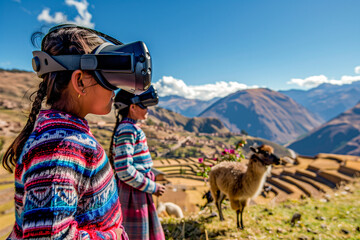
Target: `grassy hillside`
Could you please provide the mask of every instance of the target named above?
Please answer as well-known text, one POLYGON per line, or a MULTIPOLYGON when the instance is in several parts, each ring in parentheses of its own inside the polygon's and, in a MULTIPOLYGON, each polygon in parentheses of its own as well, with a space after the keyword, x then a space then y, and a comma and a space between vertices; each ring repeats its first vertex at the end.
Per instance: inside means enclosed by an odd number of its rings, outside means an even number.
POLYGON ((218 217, 210 218, 210 213, 188 217, 183 220, 177 220, 173 218, 164 218, 163 223, 167 239, 196 239, 206 239, 206 234, 209 239, 307 239, 360 239, 360 186, 359 182, 353 185, 348 185, 342 187, 332 195, 328 195, 326 199, 314 199, 310 198, 297 200, 290 200, 274 206, 270 204, 262 205, 254 205, 246 207, 244 213, 244 230, 238 230, 236 227, 236 215, 235 211, 231 210, 228 203, 224 212, 225 221, 220 222, 218 217), (301 214, 300 220, 291 223, 291 219, 296 212, 301 214))

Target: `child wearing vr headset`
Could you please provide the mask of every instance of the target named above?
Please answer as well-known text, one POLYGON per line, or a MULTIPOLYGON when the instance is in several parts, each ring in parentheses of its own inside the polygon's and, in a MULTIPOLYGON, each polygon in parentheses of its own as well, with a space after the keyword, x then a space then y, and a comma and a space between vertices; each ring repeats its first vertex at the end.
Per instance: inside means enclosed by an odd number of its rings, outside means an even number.
POLYGON ((142 130, 136 123, 139 120, 143 120, 147 118, 147 107, 156 105, 158 102, 158 96, 156 90, 151 86, 145 93, 138 95, 131 94, 121 90, 116 95, 114 104, 117 112, 116 117, 116 122, 110 147, 110 159, 116 172, 118 179, 119 196, 123 215, 123 225, 130 239, 147 239, 160 240, 165 239, 164 233, 155 208, 152 195, 161 196, 165 191, 165 186, 155 183, 155 177, 151 170, 153 163, 147 144, 146 136, 142 130))
MULTIPOLYGON (((8 239, 129 239, 122 226, 122 216, 117 187, 112 167, 104 150, 91 133, 85 117, 89 113, 102 115, 110 112, 115 94, 113 90, 120 87, 133 92, 144 92, 151 84, 151 60, 145 44, 141 42, 126 45, 104 34, 88 28, 68 24, 54 27, 43 38, 40 51, 34 51, 33 68, 41 79, 26 125, 7 150, 2 160, 3 167, 11 172, 15 169, 15 225, 8 239), (41 111, 44 99, 49 108, 41 111)), ((39 35, 33 34, 33 39, 39 35)))

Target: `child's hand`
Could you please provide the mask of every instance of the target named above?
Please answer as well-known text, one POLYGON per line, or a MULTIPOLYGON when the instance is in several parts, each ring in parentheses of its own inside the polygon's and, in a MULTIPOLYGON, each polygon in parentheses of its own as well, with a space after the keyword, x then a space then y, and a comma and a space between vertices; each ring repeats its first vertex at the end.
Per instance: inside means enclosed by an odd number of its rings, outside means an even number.
POLYGON ((156 186, 157 189, 155 193, 153 194, 156 196, 162 196, 165 191, 166 187, 165 189, 165 186, 162 185, 157 183, 156 186))
POLYGON ((123 229, 119 228, 118 228, 114 230, 116 231, 115 232, 118 240, 121 240, 122 239, 122 235, 123 229))

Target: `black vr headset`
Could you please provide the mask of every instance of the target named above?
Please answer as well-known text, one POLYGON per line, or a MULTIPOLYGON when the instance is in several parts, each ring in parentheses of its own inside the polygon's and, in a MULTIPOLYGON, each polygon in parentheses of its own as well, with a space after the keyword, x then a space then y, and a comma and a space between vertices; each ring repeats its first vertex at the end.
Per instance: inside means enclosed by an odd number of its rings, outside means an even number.
POLYGON ((131 104, 135 104, 139 106, 143 109, 144 109, 151 106, 157 105, 159 101, 159 98, 156 89, 151 85, 148 90, 139 95, 136 95, 129 93, 124 92, 124 90, 120 90, 116 95, 114 102, 114 105, 117 110, 120 110, 125 108, 131 105, 131 104))
POLYGON ((150 54, 144 42, 139 41, 123 45, 121 42, 107 35, 95 30, 71 24, 63 24, 50 29, 48 34, 61 28, 68 28, 75 27, 87 30, 94 33, 108 41, 97 47, 91 54, 77 55, 64 55, 52 56, 42 51, 33 51, 32 67, 40 78, 45 74, 58 71, 79 70, 93 71, 97 82, 103 87, 109 90, 115 90, 120 88, 132 93, 139 94, 143 92, 151 86, 152 66, 150 54))

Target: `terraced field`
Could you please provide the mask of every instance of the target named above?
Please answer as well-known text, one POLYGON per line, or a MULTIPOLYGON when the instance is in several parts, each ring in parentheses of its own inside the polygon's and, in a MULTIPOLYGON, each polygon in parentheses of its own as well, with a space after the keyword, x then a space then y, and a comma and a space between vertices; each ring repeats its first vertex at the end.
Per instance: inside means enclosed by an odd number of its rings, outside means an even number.
MULTIPOLYGON (((358 180, 360 175, 360 157, 328 154, 320 154, 313 158, 300 156, 296 160, 296 164, 291 164, 276 166, 272 169, 271 176, 268 177, 265 185, 271 192, 264 192, 255 199, 253 203, 262 203, 266 202, 277 203, 290 199, 296 199, 309 197, 318 198, 326 198, 326 196, 343 183, 350 183, 358 180)), ((189 190, 203 193, 209 189, 202 177, 196 175, 200 170, 198 160, 194 158, 187 158, 185 159, 166 159, 154 161, 154 167, 163 172, 170 183, 168 189, 182 189, 185 191, 189 190)), ((170 191, 169 195, 165 194, 159 201, 176 201, 182 208, 200 210, 193 206, 203 204, 204 200, 197 194, 192 197, 189 191, 188 201, 179 201, 176 193, 170 191)), ((206 162, 210 165, 217 164, 212 159, 206 162)))

